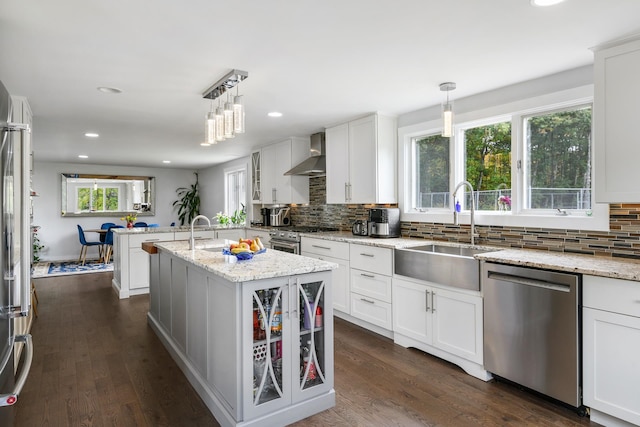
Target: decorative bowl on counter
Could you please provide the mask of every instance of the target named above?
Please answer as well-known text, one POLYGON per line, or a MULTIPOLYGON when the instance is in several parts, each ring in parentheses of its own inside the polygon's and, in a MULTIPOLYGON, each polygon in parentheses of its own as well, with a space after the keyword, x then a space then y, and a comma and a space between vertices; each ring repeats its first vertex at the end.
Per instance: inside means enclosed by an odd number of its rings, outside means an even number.
POLYGON ((262 249, 258 251, 254 252, 249 251, 236 253, 235 254, 231 252, 228 248, 223 248, 222 253, 225 255, 230 255, 234 256, 239 260, 247 260, 252 259, 254 255, 259 254, 266 252, 266 249, 262 249))

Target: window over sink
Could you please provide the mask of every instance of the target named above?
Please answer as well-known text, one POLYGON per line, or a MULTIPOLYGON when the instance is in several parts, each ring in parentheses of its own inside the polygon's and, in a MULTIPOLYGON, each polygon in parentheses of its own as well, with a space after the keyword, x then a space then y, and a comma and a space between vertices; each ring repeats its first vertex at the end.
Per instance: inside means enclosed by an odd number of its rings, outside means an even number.
MULTIPOLYGON (((478 111, 457 114, 453 137, 447 138, 441 137, 441 120, 435 120, 398 129, 402 160, 401 165, 405 186, 400 188, 403 221, 452 223, 455 200, 451 200, 451 193, 458 183, 465 180, 473 184, 476 207, 476 223, 483 225, 528 226, 571 229, 607 230, 609 225, 608 204, 595 204, 593 196, 593 145, 591 118, 593 87, 589 85, 572 90, 523 100, 478 111)), ((471 194, 465 190, 464 197, 460 191, 456 197, 461 206, 463 218, 462 223, 468 223, 471 194)))

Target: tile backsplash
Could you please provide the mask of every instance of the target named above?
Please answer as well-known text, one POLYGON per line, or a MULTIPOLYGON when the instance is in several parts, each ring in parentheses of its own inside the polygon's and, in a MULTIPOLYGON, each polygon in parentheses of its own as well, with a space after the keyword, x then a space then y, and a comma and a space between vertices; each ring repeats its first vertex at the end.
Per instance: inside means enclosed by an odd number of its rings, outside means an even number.
MULTIPOLYGON (((640 259, 640 204, 610 204, 610 232, 521 227, 483 226, 476 225, 476 231, 479 235, 476 244, 586 254, 605 257, 618 257, 640 259)), ((342 230, 351 230, 351 224, 357 219, 368 219, 368 209, 378 205, 326 205, 326 177, 311 177, 310 182, 310 205, 292 206, 292 224, 331 227, 336 227, 342 230)), ((420 222, 402 222, 402 237, 413 237, 444 241, 469 243, 469 225, 456 226, 451 224, 420 222)), ((379 205, 387 207, 395 207, 398 205, 379 205)))

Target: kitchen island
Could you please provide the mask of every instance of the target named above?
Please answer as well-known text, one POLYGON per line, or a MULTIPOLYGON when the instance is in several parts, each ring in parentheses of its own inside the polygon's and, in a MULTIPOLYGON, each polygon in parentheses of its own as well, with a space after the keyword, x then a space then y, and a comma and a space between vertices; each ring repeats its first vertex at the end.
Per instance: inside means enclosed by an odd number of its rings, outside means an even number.
POLYGON ((335 406, 335 393, 333 387, 333 313, 331 289, 331 270, 338 267, 332 263, 277 251, 268 250, 245 261, 238 261, 234 256, 221 254, 225 242, 221 240, 203 240, 191 251, 185 241, 160 242, 144 247, 150 254, 150 307, 147 320, 187 378, 222 426, 286 425, 335 406))

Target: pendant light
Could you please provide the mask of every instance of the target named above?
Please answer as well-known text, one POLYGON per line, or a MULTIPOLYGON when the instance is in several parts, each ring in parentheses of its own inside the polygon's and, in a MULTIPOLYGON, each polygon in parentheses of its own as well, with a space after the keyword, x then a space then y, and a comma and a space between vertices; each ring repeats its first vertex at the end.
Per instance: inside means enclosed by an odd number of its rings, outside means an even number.
POLYGON ((442 112, 443 124, 442 137, 451 137, 453 134, 453 111, 452 104, 449 99, 449 91, 456 89, 456 84, 453 82, 446 82, 439 85, 441 91, 446 91, 447 95, 446 102, 443 106, 442 112))
POLYGON ((234 116, 233 112, 234 108, 232 102, 231 104, 229 92, 227 92, 227 101, 224 105, 224 112, 223 110, 224 118, 224 135, 226 139, 234 138, 234 116))
POLYGON ((222 108, 220 104, 220 98, 219 100, 219 104, 216 110, 215 114, 216 136, 216 141, 220 142, 225 140, 224 123, 224 116, 222 108))
POLYGON ((210 112, 206 115, 206 145, 212 145, 217 143, 216 136, 216 121, 214 109, 213 104, 212 100, 210 112))
POLYGON ((236 85, 236 96, 234 97, 233 108, 233 116, 234 132, 237 134, 241 134, 245 132, 245 115, 243 101, 243 97, 239 94, 239 90, 236 85))
POLYGON ((234 69, 229 72, 203 93, 203 97, 213 100, 218 99, 218 107, 207 114, 206 135, 207 139, 204 145, 210 145, 216 142, 220 142, 230 138, 234 138, 235 134, 245 133, 245 113, 243 101, 243 97, 239 95, 238 88, 232 104, 230 91, 248 77, 248 72, 234 69), (223 108, 221 97, 226 91, 227 99, 223 108))

